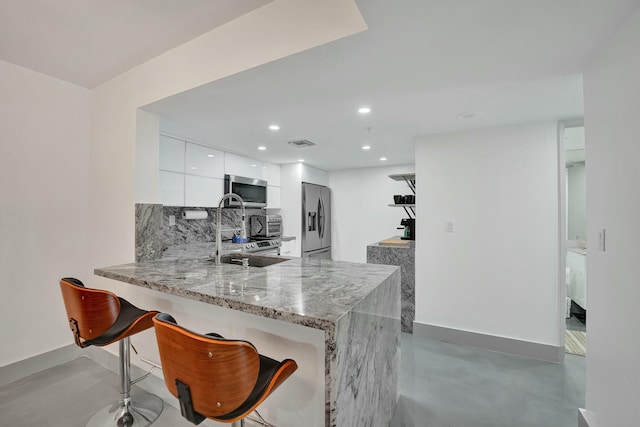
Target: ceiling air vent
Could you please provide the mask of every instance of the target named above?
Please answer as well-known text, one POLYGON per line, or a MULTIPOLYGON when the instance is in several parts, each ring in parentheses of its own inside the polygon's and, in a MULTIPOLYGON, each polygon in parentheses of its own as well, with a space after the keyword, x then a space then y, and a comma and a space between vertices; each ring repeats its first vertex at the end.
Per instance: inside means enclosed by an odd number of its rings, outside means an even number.
POLYGON ((316 144, 308 140, 296 140, 294 141, 290 141, 287 143, 295 147, 301 148, 308 147, 316 145, 316 144))

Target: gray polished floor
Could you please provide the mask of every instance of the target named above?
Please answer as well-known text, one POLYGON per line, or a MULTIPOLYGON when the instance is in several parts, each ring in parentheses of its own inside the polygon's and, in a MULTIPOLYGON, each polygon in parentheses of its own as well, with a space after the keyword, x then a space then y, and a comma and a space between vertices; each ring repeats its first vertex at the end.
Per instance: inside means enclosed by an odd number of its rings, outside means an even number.
MULTIPOLYGON (((565 365, 553 364, 414 337, 408 334, 402 334, 402 368, 401 397, 390 425, 397 427, 577 427, 577 407, 584 407, 585 373, 585 357, 567 355, 565 365)), ((118 376, 85 356, 75 360, 35 374, 0 388, 0 425, 13 427, 58 426, 72 427, 85 425, 90 417, 118 395, 118 376)), ((179 411, 167 404, 155 427, 185 427, 194 425, 181 418, 179 411)), ((208 421, 200 425, 222 425, 208 421)), ((366 427, 362 426, 339 426, 344 427, 366 427)))
POLYGON ((402 366, 401 397, 390 426, 400 427, 577 427, 578 407, 584 407, 585 383, 585 358, 567 354, 564 365, 550 363, 446 343, 418 338, 412 335, 402 334, 402 366))

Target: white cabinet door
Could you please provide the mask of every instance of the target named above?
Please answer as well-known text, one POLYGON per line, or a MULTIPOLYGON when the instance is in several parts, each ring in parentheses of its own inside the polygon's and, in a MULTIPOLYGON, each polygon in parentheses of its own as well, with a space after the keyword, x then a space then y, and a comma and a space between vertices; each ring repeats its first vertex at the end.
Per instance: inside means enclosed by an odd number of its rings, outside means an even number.
POLYGON ((263 174, 263 163, 257 160, 229 153, 225 153, 225 173, 227 174, 259 179, 264 179, 263 174))
POLYGON ((267 187, 267 208, 274 209, 281 209, 281 194, 280 187, 277 187, 269 185, 267 187))
POLYGON ((181 173, 163 171, 159 171, 159 182, 161 203, 166 206, 184 206, 185 196, 185 175, 181 173))
POLYGON ((164 135, 160 135, 159 150, 159 170, 178 172, 184 173, 185 151, 185 141, 169 137, 164 135))
POLYGON ((217 207, 219 201, 223 194, 223 186, 224 181, 221 179, 204 177, 189 175, 185 175, 185 206, 194 207, 217 207))
POLYGON ((280 249, 280 254, 284 256, 287 256, 292 257, 296 256, 294 252, 295 252, 296 242, 295 240, 289 240, 287 241, 282 241, 282 245, 280 249))
POLYGON ((275 186, 279 187, 281 180, 281 170, 280 165, 273 164, 264 162, 263 165, 263 174, 264 178, 270 186, 275 186))
POLYGON ((224 152, 212 148, 197 144, 187 142, 185 154, 185 173, 196 175, 224 179, 224 152))

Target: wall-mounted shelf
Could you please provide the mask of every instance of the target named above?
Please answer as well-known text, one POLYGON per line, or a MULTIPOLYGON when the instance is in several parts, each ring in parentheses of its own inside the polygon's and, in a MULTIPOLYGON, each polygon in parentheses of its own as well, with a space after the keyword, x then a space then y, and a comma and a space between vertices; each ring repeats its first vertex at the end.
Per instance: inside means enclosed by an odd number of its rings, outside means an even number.
POLYGON ((415 187, 415 173, 411 173, 413 174, 395 174, 389 175, 389 179, 390 178, 397 181, 405 181, 409 187, 412 191, 414 195, 416 194, 415 187))
MULTIPOLYGON (((393 174, 388 177, 396 181, 404 181, 412 191, 414 195, 416 194, 415 179, 415 172, 410 174, 393 174)), ((415 218, 415 204, 389 204, 390 207, 402 207, 410 218, 415 218)))

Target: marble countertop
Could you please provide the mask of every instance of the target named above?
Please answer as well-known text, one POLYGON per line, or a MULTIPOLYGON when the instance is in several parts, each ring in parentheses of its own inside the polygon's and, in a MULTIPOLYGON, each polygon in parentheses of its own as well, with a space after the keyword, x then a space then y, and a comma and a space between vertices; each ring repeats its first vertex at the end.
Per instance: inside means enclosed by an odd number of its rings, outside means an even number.
POLYGON ((355 307, 357 303, 374 290, 399 268, 393 266, 344 262, 309 258, 294 258, 266 267, 244 267, 227 263, 217 267, 209 257, 213 243, 203 243, 174 248, 161 259, 94 269, 96 275, 154 290, 253 314, 325 330, 327 323, 332 324, 355 307))

